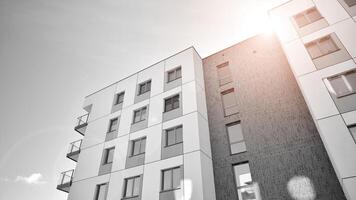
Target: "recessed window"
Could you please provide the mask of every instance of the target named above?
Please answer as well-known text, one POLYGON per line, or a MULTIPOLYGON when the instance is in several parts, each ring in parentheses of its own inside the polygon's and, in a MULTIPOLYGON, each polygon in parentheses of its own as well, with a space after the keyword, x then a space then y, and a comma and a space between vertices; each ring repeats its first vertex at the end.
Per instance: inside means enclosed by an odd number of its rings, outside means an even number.
POLYGON ((124 94, 126 93, 122 92, 117 94, 116 93, 115 101, 114 105, 117 105, 123 103, 124 99, 124 94))
POLYGON ((145 153, 146 139, 146 137, 141 138, 136 140, 133 140, 132 143, 131 156, 133 156, 145 153))
POLYGON ((218 65, 217 68, 219 83, 220 86, 224 85, 228 83, 232 82, 231 72, 230 71, 229 66, 229 62, 225 62, 225 63, 218 65))
POLYGON ((107 191, 108 183, 104 183, 104 184, 97 185, 96 187, 95 198, 93 199, 98 200, 104 200, 106 199, 107 191))
POLYGON ((110 120, 108 132, 112 132, 117 130, 118 128, 118 118, 115 118, 110 120))
POLYGON ((329 35, 313 41, 306 44, 305 43, 305 48, 306 46, 308 52, 312 59, 315 59, 326 55, 337 51, 340 49, 338 47, 330 35, 329 35))
POLYGON ((350 7, 355 6, 356 4, 356 0, 344 0, 346 4, 350 7))
POLYGON ((342 74, 339 74, 339 75, 327 78, 331 86, 333 91, 330 92, 334 93, 337 97, 341 97, 352 94, 356 92, 356 70, 352 70, 342 74))
POLYGON ((182 134, 182 126, 176 126, 178 127, 171 128, 166 130, 166 137, 165 146, 169 146, 184 142, 183 141, 182 134))
POLYGON ((113 162, 114 152, 115 148, 114 147, 110 147, 112 148, 105 149, 104 156, 103 164, 109 164, 113 162))
POLYGON ((257 199, 258 194, 259 195, 253 185, 250 169, 249 164, 247 163, 241 163, 243 164, 238 164, 233 166, 234 173, 235 177, 235 181, 237 189, 239 199, 257 199))
POLYGON ((176 168, 167 169, 162 171, 162 181, 161 186, 162 184, 161 190, 164 191, 178 189, 180 188, 180 182, 182 178, 181 169, 181 167, 174 167, 176 168))
POLYGON ((179 94, 172 97, 168 97, 170 98, 165 99, 165 107, 164 111, 166 112, 179 108, 179 94))
POLYGON ((233 88, 226 90, 221 93, 222 100, 225 116, 227 116, 232 114, 234 114, 230 112, 231 108, 238 106, 237 105, 236 99, 235 97, 235 93, 233 88))
POLYGON ((353 137, 355 144, 356 142, 356 124, 348 126, 349 131, 350 131, 352 137, 353 137))
POLYGON ((143 107, 139 109, 134 111, 133 123, 138 123, 138 122, 146 120, 147 114, 147 107, 143 107))
POLYGON ((150 80, 148 81, 147 81, 143 83, 139 84, 139 95, 143 94, 150 91, 151 89, 151 80, 150 80))
POLYGON ((138 196, 140 195, 140 193, 141 177, 139 176, 135 176, 137 177, 133 177, 125 179, 125 183, 124 198, 128 198, 138 196))
POLYGON ((174 69, 167 72, 167 82, 170 82, 175 80, 181 78, 181 67, 178 67, 174 69))
POLYGON ((246 151, 246 146, 245 144, 243 135, 241 125, 239 122, 236 122, 226 125, 229 139, 231 154, 234 154, 244 152, 246 151))
POLYGON ((319 20, 323 18, 317 9, 315 7, 310 9, 309 9, 305 11, 294 16, 294 19, 297 24, 299 28, 301 28, 307 25, 319 20))

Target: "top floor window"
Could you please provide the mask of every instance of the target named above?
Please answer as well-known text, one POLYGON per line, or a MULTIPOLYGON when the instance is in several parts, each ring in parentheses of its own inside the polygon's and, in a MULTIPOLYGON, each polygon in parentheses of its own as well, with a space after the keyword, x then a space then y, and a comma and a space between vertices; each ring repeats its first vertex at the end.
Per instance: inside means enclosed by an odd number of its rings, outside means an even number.
POLYGON ((150 91, 151 89, 151 80, 147 81, 143 83, 139 84, 139 92, 138 94, 140 95, 150 91))
POLYGON ((330 35, 329 35, 305 44, 305 46, 312 59, 315 59, 331 53, 338 51, 339 49, 338 47, 330 35))
POLYGON ((170 82, 175 80, 181 78, 181 67, 178 67, 174 69, 167 72, 167 82, 170 82))
POLYGON ((294 16, 294 19, 297 24, 299 28, 301 28, 307 25, 319 20, 323 18, 319 12, 315 7, 309 9, 294 16))
POLYGON ((115 101, 114 105, 117 105, 123 103, 124 99, 124 94, 126 93, 122 92, 117 94, 116 93, 115 101))

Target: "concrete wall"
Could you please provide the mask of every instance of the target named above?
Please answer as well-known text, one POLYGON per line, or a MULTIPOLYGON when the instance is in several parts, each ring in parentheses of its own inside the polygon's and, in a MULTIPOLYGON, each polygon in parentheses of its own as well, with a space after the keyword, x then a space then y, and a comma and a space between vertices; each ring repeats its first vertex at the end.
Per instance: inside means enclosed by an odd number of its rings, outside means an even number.
POLYGON ((345 199, 344 195, 309 111, 278 40, 275 36, 265 35, 260 35, 242 42, 208 57, 203 60, 204 66, 205 83, 213 162, 216 196, 218 200, 226 200, 237 199, 236 185, 235 185, 232 165, 248 161, 250 166, 253 181, 258 183, 262 199, 297 199, 290 190, 298 188, 298 194, 303 193, 313 199, 331 200, 340 199, 345 199), (216 66, 227 61, 233 78, 232 86, 235 90, 239 113, 230 117, 224 117, 216 66), (225 124, 240 120, 246 145, 248 151, 231 156, 225 124), (310 185, 299 184, 296 180, 302 176, 310 185))

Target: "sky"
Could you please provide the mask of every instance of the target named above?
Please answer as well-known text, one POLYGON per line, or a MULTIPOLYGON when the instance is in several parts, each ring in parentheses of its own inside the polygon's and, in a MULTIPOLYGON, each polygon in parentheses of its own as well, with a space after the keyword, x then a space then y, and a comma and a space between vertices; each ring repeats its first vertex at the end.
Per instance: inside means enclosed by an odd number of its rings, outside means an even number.
POLYGON ((283 0, 156 0, 149 1, 135 0, 0 0, 0 125, 0 200, 65 200, 67 194, 55 189, 60 172, 75 168, 75 163, 65 157, 70 142, 82 138, 73 128, 77 117, 85 113, 81 106, 85 96, 135 72, 193 45, 202 57, 207 56, 261 32, 269 29, 267 10, 287 1, 283 0))

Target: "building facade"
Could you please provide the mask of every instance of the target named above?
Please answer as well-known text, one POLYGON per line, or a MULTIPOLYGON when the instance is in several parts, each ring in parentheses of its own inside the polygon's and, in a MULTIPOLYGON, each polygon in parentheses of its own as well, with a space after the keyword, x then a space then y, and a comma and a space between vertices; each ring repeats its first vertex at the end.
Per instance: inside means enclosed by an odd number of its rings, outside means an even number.
POLYGON ((356 103, 356 22, 356 0, 292 0, 271 10, 269 14, 285 54, 312 116, 340 183, 348 199, 356 200, 356 103))

